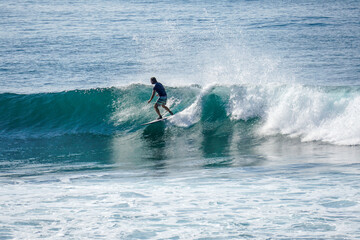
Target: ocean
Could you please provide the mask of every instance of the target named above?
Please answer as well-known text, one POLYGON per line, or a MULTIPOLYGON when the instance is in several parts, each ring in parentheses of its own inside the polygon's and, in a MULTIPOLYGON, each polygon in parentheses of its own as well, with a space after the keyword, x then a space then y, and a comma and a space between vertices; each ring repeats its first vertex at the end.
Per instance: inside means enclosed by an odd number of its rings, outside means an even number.
POLYGON ((358 1, 323 1, 207 0, 142 1, 106 0, 13 0, 0 3, 0 239, 360 239, 360 6, 358 1), (155 77, 165 86, 168 96, 167 106, 176 114, 168 120, 145 126, 141 125, 157 118, 152 103, 146 104, 152 93, 151 77, 155 77))

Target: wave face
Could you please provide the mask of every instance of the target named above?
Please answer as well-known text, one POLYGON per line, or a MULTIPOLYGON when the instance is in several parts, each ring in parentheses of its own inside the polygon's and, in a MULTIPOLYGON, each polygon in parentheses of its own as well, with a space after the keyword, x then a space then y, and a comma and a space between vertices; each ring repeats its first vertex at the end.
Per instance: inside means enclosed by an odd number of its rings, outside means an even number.
POLYGON ((0 108, 2 113, 0 121, 0 128, 3 135, 27 136, 30 135, 48 135, 72 133, 106 132, 111 130, 111 125, 107 123, 106 118, 111 113, 112 109, 111 103, 114 98, 113 90, 109 89, 94 89, 95 90, 61 92, 59 93, 45 93, 21 95, 15 94, 0 94, 0 101, 1 105, 0 108))
MULTIPOLYGON (((0 109, 1 113, 0 122, 0 129, 2 136, 19 137, 32 137, 53 136, 67 134, 109 134, 120 133, 124 131, 139 129, 140 124, 155 118, 154 111, 150 111, 151 105, 146 103, 150 96, 151 90, 150 86, 140 85, 131 85, 123 88, 101 88, 85 90, 78 90, 53 93, 21 94, 6 93, 0 94, 0 109)), ((178 100, 176 97, 169 99, 169 104, 173 101, 181 101, 181 103, 175 103, 181 107, 189 101, 195 96, 195 92, 188 88, 181 88, 176 90, 177 94, 185 99, 178 100)))
MULTIPOLYGON (((320 141, 340 145, 360 145, 360 87, 319 87, 299 85, 270 84, 266 85, 216 85, 203 88, 198 86, 180 87, 167 87, 169 97, 168 106, 177 114, 167 123, 180 131, 202 131, 202 133, 221 127, 223 135, 232 134, 228 131, 234 131, 234 127, 243 128, 249 133, 260 138, 275 135, 283 135, 299 138, 303 141, 320 141), (197 125, 201 125, 201 128, 193 128, 197 125)), ((36 137, 48 137, 69 134, 102 134, 106 135, 121 134, 126 134, 130 132, 149 131, 140 124, 154 119, 156 115, 151 104, 146 104, 151 92, 151 87, 143 85, 131 85, 121 88, 104 88, 85 90, 77 90, 57 93, 15 94, 8 93, 0 94, 0 130, 3 137, 19 138, 36 137)))

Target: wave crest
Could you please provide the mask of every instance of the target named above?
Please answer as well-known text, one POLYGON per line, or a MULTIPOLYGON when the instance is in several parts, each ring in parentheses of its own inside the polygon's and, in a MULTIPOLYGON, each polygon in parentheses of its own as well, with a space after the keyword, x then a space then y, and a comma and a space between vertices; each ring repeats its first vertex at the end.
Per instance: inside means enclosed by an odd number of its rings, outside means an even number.
MULTIPOLYGON (((215 85, 202 88, 198 86, 180 87, 167 87, 169 97, 168 105, 176 114, 169 123, 183 130, 192 131, 190 127, 199 124, 208 129, 224 125, 230 125, 235 126, 239 121, 247 125, 249 130, 260 137, 282 134, 292 137, 297 137, 304 141, 320 141, 342 145, 360 145, 360 87, 320 87, 297 85, 273 84, 265 85, 215 85), (258 119, 255 124, 253 119, 258 119)), ((25 94, 12 94, 8 93, 0 94, 0 129, 2 136, 19 137, 50 136, 68 134, 125 134, 129 132, 142 131, 141 124, 154 119, 156 115, 151 104, 146 103, 151 93, 151 86, 137 84, 119 88, 104 88, 53 93, 25 94)))

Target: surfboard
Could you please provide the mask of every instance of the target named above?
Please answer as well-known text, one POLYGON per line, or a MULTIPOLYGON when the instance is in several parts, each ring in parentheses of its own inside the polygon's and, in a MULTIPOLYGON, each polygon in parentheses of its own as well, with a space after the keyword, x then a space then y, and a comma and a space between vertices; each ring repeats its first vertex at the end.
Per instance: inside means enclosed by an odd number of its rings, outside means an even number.
POLYGON ((141 124, 142 126, 145 125, 153 124, 159 122, 163 121, 168 119, 168 117, 165 117, 161 119, 157 119, 143 124, 141 124))

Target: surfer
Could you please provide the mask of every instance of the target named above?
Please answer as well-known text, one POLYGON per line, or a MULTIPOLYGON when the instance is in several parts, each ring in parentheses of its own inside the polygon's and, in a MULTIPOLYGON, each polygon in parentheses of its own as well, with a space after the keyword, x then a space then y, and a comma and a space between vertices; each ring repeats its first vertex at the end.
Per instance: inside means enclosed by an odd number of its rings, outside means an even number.
POLYGON ((162 117, 158 108, 160 106, 161 106, 172 115, 173 115, 173 113, 166 105, 167 99, 167 95, 165 89, 161 83, 157 81, 155 77, 152 77, 150 80, 153 85, 154 83, 154 85, 151 97, 148 101, 148 103, 150 103, 154 97, 156 92, 159 97, 154 106, 155 110, 159 117, 156 119, 162 119, 162 117))

